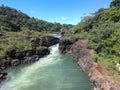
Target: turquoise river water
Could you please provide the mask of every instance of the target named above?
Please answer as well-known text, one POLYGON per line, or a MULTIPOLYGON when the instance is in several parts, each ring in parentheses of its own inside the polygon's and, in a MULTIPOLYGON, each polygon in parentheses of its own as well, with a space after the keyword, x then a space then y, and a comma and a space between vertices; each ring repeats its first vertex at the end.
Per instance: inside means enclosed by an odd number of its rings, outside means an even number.
POLYGON ((8 74, 8 79, 1 85, 0 90, 92 90, 92 85, 89 81, 85 74, 80 69, 76 62, 72 60, 72 58, 68 55, 64 55, 60 54, 58 49, 58 45, 55 45, 51 47, 50 46, 51 52, 52 53, 42 58, 40 58, 40 60, 32 64, 22 65, 21 65, 17 67, 11 68, 7 70, 8 74))

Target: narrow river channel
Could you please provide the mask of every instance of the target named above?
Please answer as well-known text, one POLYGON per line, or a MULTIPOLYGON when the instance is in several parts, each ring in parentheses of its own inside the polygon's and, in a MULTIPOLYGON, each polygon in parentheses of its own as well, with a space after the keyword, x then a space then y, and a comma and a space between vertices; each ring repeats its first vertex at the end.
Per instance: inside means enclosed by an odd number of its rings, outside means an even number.
POLYGON ((55 45, 50 47, 52 53, 42 58, 40 58, 40 60, 32 64, 25 65, 21 65, 17 67, 11 68, 7 70, 8 74, 8 80, 5 81, 0 88, 0 90, 92 90, 92 86, 85 74, 80 69, 76 62, 72 60, 71 56, 67 55, 63 55, 59 53, 58 46, 59 45, 55 45))

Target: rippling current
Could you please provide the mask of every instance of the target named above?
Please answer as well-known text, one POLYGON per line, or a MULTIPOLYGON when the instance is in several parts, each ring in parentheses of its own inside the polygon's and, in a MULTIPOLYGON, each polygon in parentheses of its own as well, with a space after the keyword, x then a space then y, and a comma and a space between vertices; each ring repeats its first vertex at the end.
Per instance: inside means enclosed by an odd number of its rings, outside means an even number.
POLYGON ((76 62, 72 60, 72 58, 68 55, 63 55, 59 53, 58 49, 58 45, 55 45, 51 47, 50 46, 51 52, 52 53, 42 58, 40 58, 40 60, 32 64, 22 65, 21 65, 17 67, 11 68, 7 70, 8 74, 8 79, 1 85, 0 90, 92 90, 92 86, 85 74, 80 69, 76 62))

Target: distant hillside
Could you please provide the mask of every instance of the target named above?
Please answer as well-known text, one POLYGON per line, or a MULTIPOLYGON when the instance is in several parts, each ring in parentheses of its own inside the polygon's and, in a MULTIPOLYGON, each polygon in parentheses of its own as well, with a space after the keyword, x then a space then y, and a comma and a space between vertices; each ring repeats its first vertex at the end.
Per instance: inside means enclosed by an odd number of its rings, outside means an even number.
POLYGON ((13 8, 6 6, 2 5, 1 7, 0 5, 0 31, 12 31, 17 32, 15 31, 27 30, 25 29, 29 30, 38 31, 42 32, 40 31, 51 32, 58 32, 62 29, 69 29, 74 25, 69 25, 71 24, 67 25, 67 24, 62 25, 59 23, 52 23, 45 21, 37 19, 33 17, 32 18, 27 15, 23 13, 19 10, 17 10, 13 8))
POLYGON ((112 72, 117 71, 115 65, 116 63, 114 62, 120 62, 120 0, 113 0, 110 5, 110 8, 102 8, 100 9, 92 15, 90 16, 84 17, 81 22, 77 25, 75 27, 71 28, 70 32, 68 32, 70 35, 81 39, 85 39, 88 40, 89 44, 88 43, 88 48, 94 49, 95 51, 95 55, 94 57, 95 61, 100 61, 106 65, 112 72))

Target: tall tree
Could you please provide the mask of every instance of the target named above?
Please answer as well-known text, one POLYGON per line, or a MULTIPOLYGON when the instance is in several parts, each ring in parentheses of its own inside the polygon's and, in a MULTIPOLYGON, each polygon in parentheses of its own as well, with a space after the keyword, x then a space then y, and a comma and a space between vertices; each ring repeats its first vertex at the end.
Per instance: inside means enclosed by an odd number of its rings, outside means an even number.
POLYGON ((111 5, 110 3, 110 7, 115 7, 120 8, 120 0, 112 0, 111 5))

